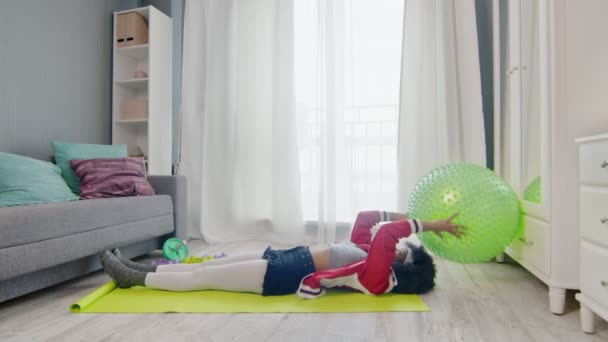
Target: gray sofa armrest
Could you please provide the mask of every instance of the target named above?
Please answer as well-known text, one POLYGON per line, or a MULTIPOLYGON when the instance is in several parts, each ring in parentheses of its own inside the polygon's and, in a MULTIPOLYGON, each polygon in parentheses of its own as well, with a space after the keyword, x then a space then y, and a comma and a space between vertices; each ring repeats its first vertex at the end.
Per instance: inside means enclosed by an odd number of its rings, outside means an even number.
POLYGON ((170 176, 158 176, 153 175, 148 176, 148 180, 158 195, 163 194, 170 195, 172 198, 174 214, 175 236, 181 239, 186 239, 188 234, 187 223, 187 181, 186 177, 182 175, 170 176))

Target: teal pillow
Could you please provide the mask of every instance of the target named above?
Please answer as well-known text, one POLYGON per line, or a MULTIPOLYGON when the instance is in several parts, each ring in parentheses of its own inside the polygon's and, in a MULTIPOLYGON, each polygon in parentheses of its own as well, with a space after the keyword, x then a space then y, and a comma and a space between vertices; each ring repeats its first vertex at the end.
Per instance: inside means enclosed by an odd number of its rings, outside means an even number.
POLYGON ((113 158, 123 158, 127 157, 127 149, 126 145, 104 145, 86 144, 72 143, 57 141, 52 141, 51 144, 53 151, 56 164, 60 167, 65 182, 75 195, 80 195, 80 184, 79 180, 73 171, 70 165, 70 160, 77 159, 113 158))
POLYGON ((60 168, 52 163, 7 153, 0 152, 0 207, 34 204, 41 203, 70 201, 79 199, 70 190, 62 178, 60 168))

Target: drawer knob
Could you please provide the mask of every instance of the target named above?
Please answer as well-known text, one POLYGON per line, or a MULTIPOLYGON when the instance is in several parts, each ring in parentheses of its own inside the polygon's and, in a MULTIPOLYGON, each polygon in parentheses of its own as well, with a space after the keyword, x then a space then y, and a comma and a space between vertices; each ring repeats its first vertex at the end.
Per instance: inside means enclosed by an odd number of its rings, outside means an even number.
POLYGON ((532 246, 534 245, 534 241, 530 240, 526 240, 525 238, 520 238, 519 240, 527 245, 531 247, 532 246))
POLYGON ((601 280, 601 285, 604 287, 608 287, 608 281, 604 280, 601 280))
POLYGON ((603 168, 604 168, 608 167, 608 161, 604 160, 601 164, 600 166, 603 168))
POLYGON ((603 216, 600 218, 600 222, 603 224, 607 223, 608 222, 608 218, 607 216, 603 216))

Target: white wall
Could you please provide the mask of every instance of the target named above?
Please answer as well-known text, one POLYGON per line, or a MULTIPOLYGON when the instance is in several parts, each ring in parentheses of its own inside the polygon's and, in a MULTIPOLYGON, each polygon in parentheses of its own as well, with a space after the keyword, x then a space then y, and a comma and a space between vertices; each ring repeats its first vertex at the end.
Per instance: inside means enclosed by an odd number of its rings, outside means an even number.
POLYGON ((565 8, 565 35, 566 61, 565 65, 566 89, 566 109, 571 119, 571 134, 576 137, 608 133, 608 0, 567 0, 565 8))

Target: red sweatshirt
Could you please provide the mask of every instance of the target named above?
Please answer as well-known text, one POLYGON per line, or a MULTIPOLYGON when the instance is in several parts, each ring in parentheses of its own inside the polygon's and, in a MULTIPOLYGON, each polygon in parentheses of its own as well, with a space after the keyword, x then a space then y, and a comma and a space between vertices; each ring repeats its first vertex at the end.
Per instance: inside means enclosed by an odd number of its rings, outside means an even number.
POLYGON ((317 298, 325 294, 325 288, 338 287, 347 287, 366 294, 377 295, 389 292, 398 283, 391 266, 395 256, 396 246, 399 239, 409 236, 412 232, 417 233, 421 231, 422 225, 419 220, 409 220, 395 221, 382 225, 372 240, 372 234, 371 229, 378 223, 389 218, 387 213, 378 211, 360 212, 355 222, 350 240, 368 252, 368 256, 364 259, 342 267, 313 273, 303 278, 297 293, 302 297, 312 299, 317 298))

